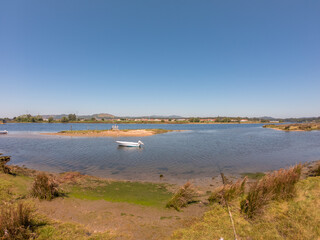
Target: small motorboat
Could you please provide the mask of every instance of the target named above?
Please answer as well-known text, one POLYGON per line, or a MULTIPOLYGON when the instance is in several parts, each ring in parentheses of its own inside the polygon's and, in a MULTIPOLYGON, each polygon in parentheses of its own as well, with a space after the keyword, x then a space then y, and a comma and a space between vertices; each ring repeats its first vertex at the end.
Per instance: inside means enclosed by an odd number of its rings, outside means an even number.
POLYGON ((141 147, 141 145, 144 145, 143 142, 139 141, 137 142, 133 142, 119 141, 115 141, 117 142, 119 146, 128 147, 141 147))
POLYGON ((2 130, 4 131, 0 131, 0 134, 8 134, 8 131, 6 130, 2 130))

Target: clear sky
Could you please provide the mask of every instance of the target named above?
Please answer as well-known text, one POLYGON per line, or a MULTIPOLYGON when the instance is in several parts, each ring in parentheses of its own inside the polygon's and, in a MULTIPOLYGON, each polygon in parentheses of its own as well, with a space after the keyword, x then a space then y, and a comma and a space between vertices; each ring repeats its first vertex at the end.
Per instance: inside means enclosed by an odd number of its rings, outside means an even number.
POLYGON ((11 117, 26 113, 35 114, 56 114, 65 113, 88 114, 104 112, 120 116, 159 115, 175 114, 185 116, 262 116, 287 117, 320 116, 320 0, 250 0, 208 0, 111 0, 78 0, 32 1, 0 0, 0 117, 11 117))

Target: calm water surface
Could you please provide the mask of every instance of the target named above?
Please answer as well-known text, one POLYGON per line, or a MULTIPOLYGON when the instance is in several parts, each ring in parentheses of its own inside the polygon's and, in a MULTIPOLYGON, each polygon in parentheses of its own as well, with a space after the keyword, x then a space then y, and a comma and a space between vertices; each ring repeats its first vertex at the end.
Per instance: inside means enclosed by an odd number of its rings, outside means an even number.
POLYGON ((12 124, 0 125, 0 130, 8 130, 10 134, 0 136, 0 152, 12 156, 11 164, 24 165, 34 169, 59 172, 70 171, 77 171, 87 174, 118 179, 145 180, 159 180, 159 174, 163 174, 167 180, 178 180, 183 181, 193 179, 211 177, 218 174, 220 168, 224 173, 237 174, 244 172, 262 171, 271 170, 301 162, 316 160, 320 160, 320 131, 304 132, 285 132, 262 128, 261 124, 226 124, 206 125, 128 124, 119 125, 120 129, 162 128, 166 129, 189 130, 182 132, 174 132, 146 137, 122 137, 117 139, 113 138, 89 138, 50 136, 40 135, 41 132, 54 132, 71 129, 71 125, 73 130, 94 129, 110 129, 112 124, 50 124, 46 123, 40 124, 12 124), (135 141, 142 140, 145 144, 145 148, 119 148, 114 140, 135 141))

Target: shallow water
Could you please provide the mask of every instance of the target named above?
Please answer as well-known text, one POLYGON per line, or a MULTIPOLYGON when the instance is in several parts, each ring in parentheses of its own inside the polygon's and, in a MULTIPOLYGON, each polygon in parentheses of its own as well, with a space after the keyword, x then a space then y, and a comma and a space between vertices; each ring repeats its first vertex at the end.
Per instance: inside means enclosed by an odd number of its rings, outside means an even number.
POLYGON ((264 129, 261 124, 195 124, 185 125, 179 124, 175 125, 161 124, 120 124, 119 129, 162 128, 166 129, 189 130, 182 132, 173 132, 146 137, 96 138, 68 137, 39 135, 43 132, 54 132, 71 129, 71 125, 73 130, 92 129, 110 129, 112 124, 69 124, 25 123, 0 125, 0 130, 8 129, 9 135, 0 135, 0 152, 12 156, 11 164, 24 165, 34 169, 58 172, 71 171, 78 171, 82 173, 98 176, 119 179, 142 180, 154 181, 159 180, 159 175, 163 174, 166 180, 174 182, 202 178, 210 178, 218 174, 220 169, 223 173, 236 174, 243 172, 250 172, 271 170, 301 162, 320 160, 320 131, 304 132, 284 132, 271 129, 264 129), (142 148, 123 148, 117 146, 114 140, 135 141, 141 140, 146 145, 142 148))

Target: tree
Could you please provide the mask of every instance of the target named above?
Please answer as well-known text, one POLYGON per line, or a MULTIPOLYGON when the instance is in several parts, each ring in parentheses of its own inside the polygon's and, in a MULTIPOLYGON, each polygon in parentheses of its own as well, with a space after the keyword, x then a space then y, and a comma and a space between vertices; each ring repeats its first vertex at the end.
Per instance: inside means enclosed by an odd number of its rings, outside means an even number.
POLYGON ((91 120, 92 121, 96 121, 96 118, 92 117, 91 120))
POLYGON ((69 121, 67 117, 66 118, 65 116, 61 118, 61 122, 63 123, 67 123, 69 121))
POLYGON ((51 123, 55 120, 54 119, 53 117, 49 117, 48 122, 51 123))
POLYGON ((68 117, 69 121, 76 121, 76 115, 74 114, 69 114, 68 117))

